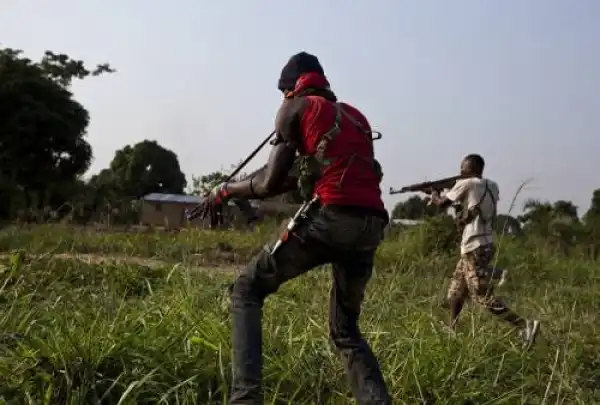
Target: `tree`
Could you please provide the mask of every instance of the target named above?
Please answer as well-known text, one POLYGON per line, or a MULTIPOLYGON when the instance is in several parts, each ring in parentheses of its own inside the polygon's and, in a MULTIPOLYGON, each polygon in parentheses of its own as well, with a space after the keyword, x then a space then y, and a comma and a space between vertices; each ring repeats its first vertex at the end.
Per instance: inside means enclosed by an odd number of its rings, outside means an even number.
POLYGON ((582 229, 577 213, 577 207, 570 201, 561 200, 551 203, 547 201, 543 202, 536 200, 527 200, 524 205, 524 214, 518 218, 524 224, 523 228, 528 232, 542 237, 557 248, 566 251, 583 236, 582 229))
POLYGON ((72 80, 114 72, 108 64, 98 65, 94 71, 87 70, 82 61, 72 59, 66 55, 47 51, 39 63, 22 56, 22 50, 0 47, 0 144, 0 166, 2 170, 0 181, 0 193, 4 198, 0 211, 0 216, 7 217, 15 212, 14 201, 21 200, 27 207, 36 209, 48 204, 54 206, 62 204, 64 196, 56 193, 63 185, 70 185, 88 169, 92 156, 91 146, 85 139, 89 118, 87 110, 75 100, 68 88, 72 80))
POLYGON ((523 206, 523 215, 519 216, 518 219, 527 229, 546 227, 552 221, 552 206, 549 201, 544 202, 534 199, 528 199, 523 206))
POLYGON ((404 201, 397 203, 393 209, 392 214, 393 218, 414 220, 432 217, 440 214, 441 210, 436 206, 432 205, 428 205, 428 198, 422 198, 416 195, 404 201))
POLYGON ((495 231, 499 233, 503 233, 509 235, 520 235, 522 231, 521 223, 515 218, 509 215, 505 214, 498 214, 495 223, 495 231))
POLYGON ((575 223, 579 222, 577 208, 571 201, 559 200, 552 204, 547 201, 543 202, 533 199, 526 201, 523 207, 524 214, 519 217, 519 221, 523 223, 525 228, 546 228, 556 221, 571 223, 575 223))
POLYGON ((102 181, 98 180, 107 190, 112 188, 116 194, 122 198, 137 199, 147 194, 155 192, 160 193, 183 194, 187 183, 185 176, 181 170, 177 156, 174 152, 159 145, 156 141, 145 140, 132 146, 128 145, 116 152, 114 157, 110 164, 109 172, 104 172, 102 181))
POLYGON ((228 177, 224 172, 220 171, 216 171, 205 175, 199 176, 192 176, 192 187, 190 193, 194 195, 203 195, 211 191, 215 187, 220 184, 226 181, 228 177))
POLYGON ((596 189, 593 193, 591 201, 590 207, 584 216, 584 231, 588 240, 592 255, 596 258, 600 251, 600 189, 596 189))
POLYGON ((600 223, 600 189, 596 189, 593 193, 591 201, 590 207, 584 216, 584 221, 587 223, 600 223))
POLYGON ((87 183, 86 192, 82 199, 85 206, 85 209, 91 212, 104 211, 108 211, 123 198, 115 174, 109 169, 104 169, 97 174, 92 176, 87 183))
POLYGON ((82 199, 82 205, 87 217, 96 213, 110 213, 113 222, 130 222, 136 218, 139 207, 135 201, 150 193, 183 194, 187 183, 184 175, 181 170, 177 156, 174 152, 163 147, 155 141, 145 140, 132 146, 128 145, 117 151, 108 168, 91 177, 87 184, 86 192, 82 199))
POLYGON ((553 213, 555 218, 562 218, 568 221, 578 222, 579 220, 578 211, 578 207, 574 205, 571 201, 561 200, 557 200, 559 201, 554 202, 552 208, 553 213))

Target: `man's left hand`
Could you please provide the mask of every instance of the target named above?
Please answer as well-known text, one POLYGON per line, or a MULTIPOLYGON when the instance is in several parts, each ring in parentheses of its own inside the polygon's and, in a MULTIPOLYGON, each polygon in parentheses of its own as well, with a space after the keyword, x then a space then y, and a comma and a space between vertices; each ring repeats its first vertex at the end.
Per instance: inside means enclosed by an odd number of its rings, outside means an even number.
POLYGON ((219 206, 226 202, 228 198, 227 187, 227 183, 222 183, 211 190, 208 195, 205 196, 198 207, 191 212, 188 218, 189 220, 197 218, 203 219, 207 217, 210 213, 215 211, 219 206))

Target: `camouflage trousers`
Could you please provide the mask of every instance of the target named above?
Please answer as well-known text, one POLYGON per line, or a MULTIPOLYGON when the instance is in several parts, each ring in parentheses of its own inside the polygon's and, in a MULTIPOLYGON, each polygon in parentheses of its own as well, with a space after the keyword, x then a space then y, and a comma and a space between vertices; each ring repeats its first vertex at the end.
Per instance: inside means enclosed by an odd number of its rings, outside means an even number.
POLYGON ((462 255, 458 262, 451 279, 447 294, 447 300, 465 300, 469 295, 474 302, 487 308, 504 306, 501 300, 495 297, 493 289, 491 262, 495 253, 495 246, 492 244, 477 247, 475 250, 462 255))
POLYGON ((493 314, 501 318, 516 327, 521 328, 525 326, 525 320, 506 305, 503 300, 495 296, 492 280, 494 272, 491 262, 495 253, 495 246, 492 244, 488 244, 462 255, 454 271, 447 294, 447 303, 458 303, 460 308, 468 297, 478 304, 484 307, 493 314))

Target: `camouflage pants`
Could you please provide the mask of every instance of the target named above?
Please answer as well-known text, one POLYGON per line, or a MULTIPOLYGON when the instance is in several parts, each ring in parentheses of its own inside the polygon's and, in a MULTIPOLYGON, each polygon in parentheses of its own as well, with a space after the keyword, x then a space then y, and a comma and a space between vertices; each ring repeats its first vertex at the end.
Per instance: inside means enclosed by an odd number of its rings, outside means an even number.
MULTIPOLYGON (((469 296, 478 304, 484 307, 493 314, 498 317, 518 328, 522 328, 526 326, 525 320, 518 314, 513 311, 499 298, 494 295, 492 280, 493 273, 493 269, 490 265, 495 252, 495 248, 493 244, 481 246, 473 251, 462 255, 453 274, 447 295, 447 304, 454 304, 454 308, 460 312, 462 305, 469 296)), ((454 313, 452 323, 456 323, 458 313, 454 313)))
POLYGON ((478 247, 478 248, 461 256, 454 271, 447 294, 448 301, 455 300, 465 300, 470 296, 473 301, 487 308, 492 308, 505 307, 501 300, 497 299, 494 295, 491 279, 492 274, 490 265, 495 252, 495 248, 493 244, 478 247))

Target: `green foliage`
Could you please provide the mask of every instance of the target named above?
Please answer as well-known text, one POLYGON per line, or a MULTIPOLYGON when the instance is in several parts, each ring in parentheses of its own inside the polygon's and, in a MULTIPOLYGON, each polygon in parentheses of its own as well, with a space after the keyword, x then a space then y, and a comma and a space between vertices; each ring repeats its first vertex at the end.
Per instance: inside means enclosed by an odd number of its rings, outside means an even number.
POLYGON ((553 203, 547 202, 541 202, 537 200, 527 200, 524 205, 524 214, 518 218, 524 225, 523 227, 525 232, 543 239, 555 248, 561 250, 569 250, 577 244, 583 243, 587 238, 586 226, 579 221, 577 208, 572 202, 568 201, 560 200, 553 203))
POLYGON ((596 189, 593 193, 591 201, 590 207, 584 216, 584 222, 591 222, 600 220, 600 189, 596 189))
MULTIPOLYGON (((229 170, 225 170, 223 169, 199 176, 192 176, 192 183, 190 191, 189 189, 189 194, 194 195, 203 195, 211 191, 215 187, 224 182, 228 181, 230 175, 228 173, 234 172, 241 164, 244 160, 240 160, 235 164, 230 165, 229 170)), ((242 172, 232 178, 229 181, 238 181, 245 178, 249 175, 253 175, 255 172, 248 174, 242 172)))
POLYGON ((85 77, 113 71, 107 64, 100 65, 92 72, 87 70, 82 61, 76 61, 63 54, 58 55, 48 51, 39 63, 23 57, 20 50, 0 47, 0 144, 0 166, 2 170, 0 177, 0 217, 13 217, 18 209, 40 208, 46 205, 61 205, 66 197, 60 191, 62 187, 69 186, 88 169, 92 156, 92 150, 85 137, 89 116, 85 108, 73 98, 67 87, 74 78, 81 79, 85 77))
POLYGON ((216 171, 205 175, 199 176, 192 176, 192 189, 190 194, 195 195, 203 195, 211 191, 215 187, 224 182, 228 179, 228 175, 221 171, 216 171))
POLYGON ((455 252, 460 239, 461 235, 453 219, 449 216, 438 216, 428 218, 422 225, 409 227, 400 238, 411 241, 411 252, 420 256, 428 256, 432 254, 443 254, 455 252))
POLYGON ((572 202, 568 201, 560 200, 553 203, 531 199, 526 201, 523 207, 524 214, 519 217, 519 221, 523 223, 526 229, 533 229, 544 234, 543 236, 553 233, 551 229, 554 222, 569 223, 579 223, 577 208, 572 202))
POLYGON ((420 219, 433 217, 441 214, 442 212, 436 205, 428 205, 429 197, 424 198, 414 195, 404 201, 398 202, 394 207, 392 211, 392 217, 394 218, 415 220, 420 219))
POLYGON ((81 79, 91 76, 98 76, 107 73, 113 73, 117 71, 107 63, 99 64, 91 71, 86 68, 83 61, 71 59, 67 54, 57 54, 51 51, 46 51, 42 59, 39 64, 45 75, 47 77, 54 81, 63 87, 68 87, 74 78, 81 79))
POLYGON ((177 156, 174 152, 163 147, 155 141, 144 140, 132 146, 128 145, 117 151, 110 165, 110 169, 115 186, 121 196, 127 196, 131 198, 140 198, 147 194, 155 192, 160 193, 183 194, 186 183, 185 175, 181 171, 177 156))
POLYGON ((111 216, 111 223, 136 223, 139 218, 139 198, 152 192, 182 194, 186 184, 185 175, 181 172, 177 156, 174 152, 164 148, 155 141, 144 140, 132 146, 128 145, 117 151, 109 167, 90 178, 85 187, 78 195, 77 202, 81 213, 78 217, 80 221, 86 221, 99 212, 104 212, 111 216))
POLYGON ((498 214, 495 223, 495 232, 502 234, 515 235, 521 235, 522 231, 522 226, 518 219, 512 216, 504 214, 498 214))
MULTIPOLYGON (((8 228, 0 233, 0 298, 0 399, 6 403, 115 404, 197 404, 226 403, 230 378, 231 333, 226 288, 238 266, 247 262, 271 236, 272 229, 258 229, 255 234, 228 231, 124 234, 54 226, 37 226, 28 228, 8 228)), ((468 398, 478 404, 535 404, 550 403, 591 404, 600 402, 598 351, 600 347, 600 303, 596 297, 600 282, 598 262, 557 251, 534 238, 503 238, 497 264, 511 270, 503 295, 520 314, 542 318, 542 332, 534 349, 523 354, 509 328, 472 304, 465 307, 456 336, 449 334, 443 324, 448 312, 438 307, 456 261, 456 253, 443 250, 425 253, 431 245, 426 234, 441 235, 440 223, 424 225, 385 242, 378 251, 375 273, 367 291, 359 325, 380 361, 395 402, 399 404, 419 404, 427 396, 440 405, 461 404, 468 398)), ((317 403, 338 405, 352 403, 340 360, 330 346, 327 325, 330 276, 324 267, 289 282, 265 302, 263 319, 265 403, 309 405, 317 403)))

